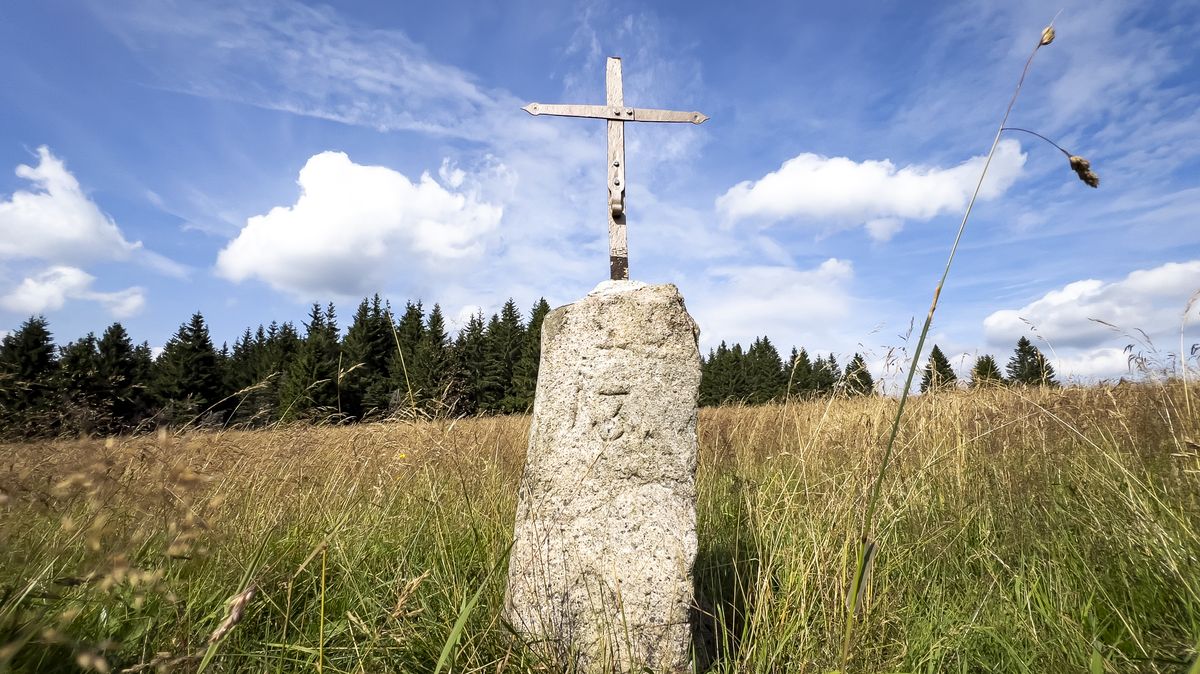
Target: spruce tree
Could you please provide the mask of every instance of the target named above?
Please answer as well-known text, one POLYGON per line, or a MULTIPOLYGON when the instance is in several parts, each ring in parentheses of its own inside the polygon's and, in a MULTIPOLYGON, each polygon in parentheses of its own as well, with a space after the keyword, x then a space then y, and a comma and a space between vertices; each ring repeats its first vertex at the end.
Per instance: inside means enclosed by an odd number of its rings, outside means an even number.
POLYGON ((815 388, 815 384, 813 380, 813 365, 807 352, 804 348, 798 350, 793 346, 787 367, 789 396, 798 397, 809 397, 815 388))
MULTIPOLYGON (((721 405, 738 399, 738 392, 742 387, 741 364, 731 348, 723 340, 702 367, 701 390, 705 405, 721 405)), ((740 345, 737 349, 740 355, 740 345)))
POLYGON ((748 387, 747 403, 760 404, 781 398, 786 388, 786 381, 780 356, 768 337, 764 336, 756 339, 745 355, 745 369, 748 387))
POLYGON ((133 348, 133 371, 135 410, 133 421, 134 426, 151 417, 162 407, 162 403, 157 399, 153 391, 154 383, 154 360, 153 351, 146 340, 133 348))
POLYGON ((752 392, 752 386, 747 375, 746 366, 746 353, 740 343, 735 343, 726 356, 727 364, 726 368, 729 374, 728 388, 723 402, 731 402, 746 403, 752 392))
POLYGON ((1004 385, 1004 379, 994 358, 989 354, 985 354, 978 357, 971 371, 969 386, 974 389, 983 387, 1004 385))
POLYGON ((874 394, 874 381, 865 360, 861 354, 856 353, 846 368, 843 377, 847 394, 853 396, 862 396, 874 394))
POLYGON ((231 410, 230 422, 244 423, 264 423, 268 421, 275 397, 270 390, 272 379, 265 371, 267 343, 263 328, 260 324, 254 333, 247 327, 234 344, 225 367, 225 383, 226 395, 231 396, 229 403, 231 410))
POLYGON ((454 359, 450 349, 450 342, 445 326, 445 321, 440 305, 435 303, 426 323, 416 354, 415 370, 419 385, 424 394, 422 397, 427 408, 434 413, 440 414, 448 412, 453 406, 453 401, 456 395, 454 359))
POLYGON ((482 365, 482 385, 479 391, 480 409, 486 411, 500 411, 508 381, 506 369, 505 347, 496 343, 506 337, 505 331, 501 326, 499 313, 494 313, 488 321, 485 331, 485 348, 482 365))
POLYGON ((831 352, 827 358, 819 357, 813 366, 812 381, 812 391, 819 395, 828 395, 835 392, 841 379, 842 371, 834 355, 831 352))
POLYGON ((308 322, 305 323, 306 335, 295 357, 290 363, 282 387, 280 416, 286 420, 315 416, 325 417, 332 412, 337 412, 338 398, 339 357, 340 353, 336 318, 331 305, 323 312, 319 304, 314 303, 311 308, 308 322))
POLYGON ((927 365, 924 370, 920 387, 922 393, 932 391, 951 389, 955 387, 957 378, 947 358, 938 346, 934 345, 927 365))
POLYGON ((54 389, 58 363, 52 337, 45 317, 38 316, 29 318, 0 342, 0 433, 15 437, 51 434, 57 429, 57 414, 54 409, 54 389))
POLYGON ((389 379, 391 355, 395 350, 395 338, 392 331, 390 311, 377 293, 369 300, 365 299, 361 302, 349 328, 343 344, 344 359, 342 368, 350 371, 343 379, 343 410, 347 415, 360 419, 369 414, 387 411, 390 402, 391 386, 389 379))
POLYGON ((1055 378, 1054 370, 1045 357, 1027 338, 1021 337, 1018 341, 1015 350, 1006 367, 1009 381, 1014 384, 1033 386, 1046 386, 1055 387, 1059 385, 1055 378))
POLYGON ((293 399, 285 399, 287 394, 284 390, 291 386, 289 373, 303 345, 303 341, 294 325, 289 321, 281 325, 273 321, 266 330, 261 353, 257 378, 260 382, 267 382, 268 386, 261 401, 261 405, 255 413, 261 417, 279 418, 280 413, 289 407, 293 399))
POLYGON ((544 298, 540 298, 531 311, 522 353, 515 367, 514 376, 514 396, 518 402, 518 406, 529 410, 533 404, 540 361, 542 325, 545 317, 550 311, 550 306, 544 298))
POLYGON ((714 394, 714 376, 713 363, 715 359, 715 349, 710 349, 708 356, 701 356, 701 377, 698 394, 698 404, 701 406, 710 406, 718 404, 714 394))
POLYGON ((392 407, 400 409, 419 407, 429 392, 422 389, 422 383, 418 375, 420 369, 417 363, 417 352, 424 337, 425 320, 422 302, 406 303, 406 310, 396 325, 396 332, 390 358, 391 388, 393 392, 392 407))
POLYGON ((461 378, 460 413, 471 413, 482 411, 485 378, 484 367, 487 349, 487 336, 482 313, 476 313, 470 317, 456 339, 453 351, 457 370, 461 378))
POLYGON ((175 334, 166 344, 162 353, 156 361, 153 385, 156 397, 169 407, 164 416, 168 422, 187 422, 198 416, 210 411, 219 401, 222 388, 222 376, 219 370, 218 354, 213 345, 207 326, 201 313, 197 311, 187 323, 182 324, 175 334))
POLYGON ((225 371, 225 387, 228 393, 232 395, 257 383, 255 379, 256 371, 256 344, 254 335, 248 326, 235 342, 232 349, 229 353, 225 371))
POLYGON ((150 411, 145 388, 149 381, 139 378, 137 355, 133 344, 127 332, 119 322, 114 322, 103 333, 98 343, 98 365, 102 399, 106 401, 109 420, 107 432, 118 432, 135 427, 150 411))
POLYGON ((525 341, 525 328, 522 323, 520 312, 511 297, 503 306, 499 315, 494 315, 487 328, 487 347, 484 363, 484 389, 482 399, 484 408, 492 411, 511 412, 520 411, 524 409, 515 393, 514 376, 515 367, 524 349, 525 341))
POLYGON ((69 343, 61 349, 59 360, 58 387, 61 397, 59 410, 67 429, 76 433, 93 433, 105 430, 109 424, 109 416, 101 378, 99 353, 94 333, 88 333, 85 337, 69 343))

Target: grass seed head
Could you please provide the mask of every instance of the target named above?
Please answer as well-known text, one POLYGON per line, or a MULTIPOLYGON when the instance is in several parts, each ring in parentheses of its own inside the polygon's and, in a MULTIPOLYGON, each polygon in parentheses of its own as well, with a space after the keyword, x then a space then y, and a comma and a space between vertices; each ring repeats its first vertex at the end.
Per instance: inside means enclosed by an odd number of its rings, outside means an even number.
POLYGON ((1072 154, 1069 158, 1070 166, 1084 183, 1094 188, 1098 188, 1099 184, 1099 177, 1091 170, 1090 163, 1087 159, 1072 154))
POLYGON ((233 597, 229 602, 228 615, 210 636, 208 640, 208 644, 215 644, 223 638, 241 621, 246 607, 254 596, 256 591, 256 586, 252 584, 241 593, 233 597))
POLYGON ((1045 28, 1042 33, 1039 46, 1045 46, 1050 44, 1055 38, 1056 34, 1052 25, 1045 28))
POLYGON ((105 674, 109 672, 110 668, 106 660, 97 653, 88 651, 80 653, 76 656, 76 662, 81 669, 86 670, 93 670, 105 674))

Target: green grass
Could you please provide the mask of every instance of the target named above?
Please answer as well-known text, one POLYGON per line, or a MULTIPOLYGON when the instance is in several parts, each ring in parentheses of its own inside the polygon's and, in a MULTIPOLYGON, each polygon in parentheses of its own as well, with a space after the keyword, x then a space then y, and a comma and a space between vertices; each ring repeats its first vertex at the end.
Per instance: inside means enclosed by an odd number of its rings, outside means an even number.
MULTIPOLYGON (((528 418, 514 417, 122 439, 0 446, 0 671, 78 672, 80 663, 113 671, 197 671, 445 672, 556 671, 555 663, 538 662, 504 627, 500 615, 528 418), (240 620, 214 645, 208 638, 227 617, 228 601, 252 585, 256 589, 240 620)), ((875 517, 877 552, 855 622, 847 670, 857 672, 1074 672, 1188 672, 1200 637, 1200 422, 1186 417, 1181 385, 1069 390, 988 391, 921 397, 907 411, 875 517)), ((700 423, 698 595, 708 617, 700 629, 702 648, 719 672, 837 671, 864 512, 896 403, 885 398, 704 410, 700 423)))

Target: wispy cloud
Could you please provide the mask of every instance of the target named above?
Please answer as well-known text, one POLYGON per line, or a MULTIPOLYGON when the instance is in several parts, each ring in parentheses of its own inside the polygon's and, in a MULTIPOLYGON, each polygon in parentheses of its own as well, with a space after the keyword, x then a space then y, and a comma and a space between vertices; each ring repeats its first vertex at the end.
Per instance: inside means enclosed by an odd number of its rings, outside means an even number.
POLYGON ((499 105, 505 105, 504 95, 486 91, 467 73, 429 58, 423 49, 400 32, 348 25, 329 7, 311 7, 298 2, 219 3, 160 2, 134 2, 118 8, 101 7, 95 13, 134 50, 153 56, 146 63, 155 66, 154 55, 187 53, 187 58, 173 59, 160 65, 158 86, 199 96, 227 100, 383 130, 403 129, 474 139, 485 138, 490 130, 476 124, 499 105))

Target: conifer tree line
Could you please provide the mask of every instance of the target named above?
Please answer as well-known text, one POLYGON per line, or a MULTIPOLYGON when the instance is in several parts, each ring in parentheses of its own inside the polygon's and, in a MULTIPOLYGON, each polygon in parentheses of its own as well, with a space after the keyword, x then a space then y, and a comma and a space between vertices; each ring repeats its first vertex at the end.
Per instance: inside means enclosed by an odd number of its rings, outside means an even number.
POLYGON ((343 335, 334 304, 314 304, 300 328, 288 321, 248 328, 231 344, 216 345, 200 312, 181 325, 155 359, 148 343, 135 344, 120 323, 111 324, 98 339, 93 333, 57 348, 45 317, 33 316, 0 342, 0 437, 29 437, 81 433, 121 433, 163 425, 227 425, 256 426, 303 419, 340 422, 381 418, 396 413, 462 414, 524 412, 532 406, 540 355, 541 323, 551 307, 541 298, 525 317, 512 299, 487 320, 482 313, 472 316, 456 337, 450 336, 439 304, 427 311, 420 301, 407 303, 398 314, 377 294, 360 302, 343 335))
POLYGON ((804 348, 792 348, 788 361, 784 362, 767 336, 755 340, 747 350, 737 343, 730 347, 723 341, 702 360, 702 376, 700 388, 700 405, 710 406, 734 402, 760 404, 792 398, 810 398, 837 393, 853 396, 874 394, 875 383, 863 356, 857 352, 843 369, 833 355, 819 356, 814 361, 804 348))
MULTIPOLYGON (((481 312, 471 317, 455 337, 449 334, 439 304, 427 312, 421 302, 408 302, 398 314, 377 294, 360 302, 343 335, 334 304, 314 304, 299 328, 289 321, 248 328, 232 343, 216 348, 203 315, 196 313, 176 331, 156 359, 146 341, 136 345, 121 323, 112 323, 98 338, 92 333, 58 348, 45 318, 33 316, 0 342, 0 437, 27 437, 81 433, 122 433, 159 426, 191 424, 257 426, 293 420, 356 421, 387 417, 398 412, 454 415, 523 412, 531 408, 537 381, 542 322, 551 307, 541 298, 524 317, 512 298, 487 320, 481 312)), ((723 342, 702 359, 701 405, 717 405, 732 402, 751 404, 837 394, 853 396, 874 394, 875 382, 863 356, 856 353, 843 368, 833 354, 813 357, 803 348, 793 348, 786 362, 766 335, 745 348, 723 342)), ((971 372, 970 387, 1012 384, 1058 386, 1053 369, 1038 349, 1022 337, 1002 374, 993 355, 979 356, 971 372)), ((941 349, 935 345, 921 380, 922 393, 958 386, 956 375, 941 349)))
MULTIPOLYGON (((996 359, 990 354, 979 355, 972 367, 967 385, 971 389, 1010 385, 1060 387, 1053 368, 1042 352, 1025 337, 1020 337, 1002 375, 996 359)), ((922 393, 958 388, 957 377, 949 361, 940 347, 934 345, 922 374, 920 389, 922 393)))
MULTIPOLYGON (((767 337, 763 336, 755 340, 748 350, 736 343, 731 348, 724 342, 702 359, 702 377, 700 389, 700 404, 709 406, 735 402, 749 404, 759 404, 791 398, 805 399, 829 395, 861 396, 875 394, 875 382, 863 356, 857 352, 843 369, 832 354, 812 358, 806 349, 793 347, 787 362, 782 360, 777 350, 767 337)), ((1003 375, 992 355, 980 355, 974 364, 968 384, 970 388, 1011 385, 1059 387, 1054 370, 1043 354, 1026 338, 1021 337, 1003 375)), ((938 345, 934 345, 921 379, 920 388, 922 393, 958 388, 957 377, 949 361, 938 345)))

